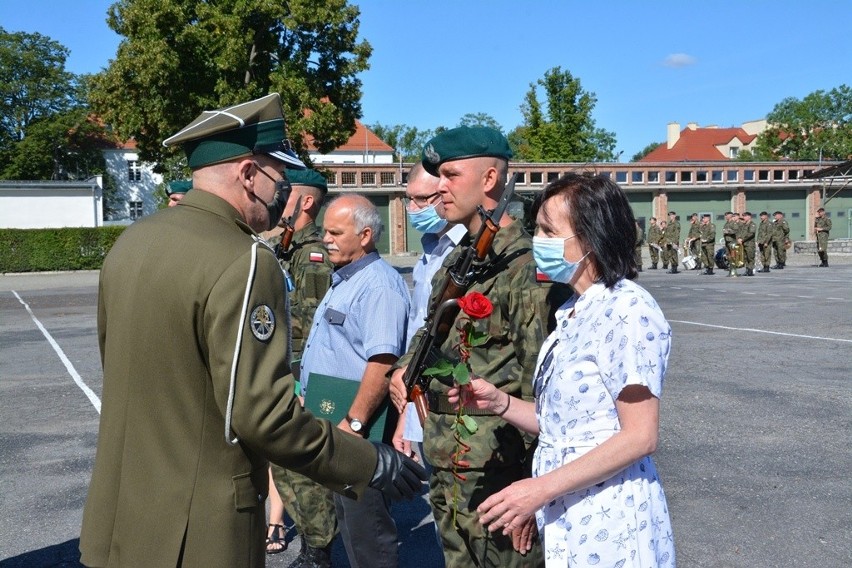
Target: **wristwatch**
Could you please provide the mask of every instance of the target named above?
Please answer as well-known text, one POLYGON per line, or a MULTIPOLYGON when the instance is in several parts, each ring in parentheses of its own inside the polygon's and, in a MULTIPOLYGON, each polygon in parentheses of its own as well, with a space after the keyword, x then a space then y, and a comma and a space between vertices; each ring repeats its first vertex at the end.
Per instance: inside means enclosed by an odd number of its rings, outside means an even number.
POLYGON ((358 433, 362 430, 363 426, 362 422, 359 419, 350 417, 347 413, 346 418, 352 431, 358 433))

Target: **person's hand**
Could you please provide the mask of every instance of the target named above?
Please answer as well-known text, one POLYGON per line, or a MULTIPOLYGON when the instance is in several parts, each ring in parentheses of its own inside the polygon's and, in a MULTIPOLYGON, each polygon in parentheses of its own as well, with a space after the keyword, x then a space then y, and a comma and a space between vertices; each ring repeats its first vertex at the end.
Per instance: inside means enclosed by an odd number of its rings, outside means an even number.
POLYGON ((412 450, 411 441, 404 438, 403 435, 405 430, 405 426, 407 418, 407 407, 400 415, 398 422, 391 441, 394 448, 401 453, 411 458, 416 461, 419 461, 412 450))
POLYGON ((521 554, 524 555, 530 551, 538 532, 535 517, 531 516, 518 528, 512 531, 511 535, 514 549, 521 554))
POLYGON ((488 410, 489 411, 502 410, 506 404, 508 395, 499 390, 496 386, 481 378, 474 378, 466 385, 461 387, 457 386, 450 388, 447 394, 449 403, 457 407, 460 403, 469 408, 488 410))
POLYGON ((393 372, 389 387, 389 392, 391 400, 398 412, 402 415, 406 404, 408 400, 408 393, 403 380, 404 373, 406 368, 404 367, 393 372))
POLYGON ((542 484, 539 479, 527 478, 518 481, 499 492, 490 496, 477 507, 477 511, 480 517, 480 523, 487 526, 490 533, 501 529, 504 535, 508 535, 519 529, 523 528, 529 520, 533 518, 535 511, 542 507, 549 499, 546 492, 542 490, 542 484))
POLYGON ((413 460, 385 444, 373 442, 377 452, 377 465, 369 486, 380 491, 389 498, 394 500, 411 499, 420 493, 423 483, 428 480, 428 475, 425 469, 413 460))

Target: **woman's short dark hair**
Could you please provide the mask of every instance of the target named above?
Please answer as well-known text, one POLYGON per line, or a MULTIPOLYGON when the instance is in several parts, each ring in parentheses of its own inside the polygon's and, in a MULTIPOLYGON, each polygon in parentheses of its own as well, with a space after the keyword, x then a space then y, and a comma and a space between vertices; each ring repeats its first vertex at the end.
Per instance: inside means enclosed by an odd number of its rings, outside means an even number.
POLYGON ((592 250, 591 256, 601 280, 607 287, 611 287, 621 279, 635 279, 638 275, 635 261, 636 221, 626 195, 618 185, 606 176, 587 173, 567 173, 545 187, 532 212, 536 217, 541 204, 553 198, 561 198, 564 215, 570 219, 578 239, 592 250))

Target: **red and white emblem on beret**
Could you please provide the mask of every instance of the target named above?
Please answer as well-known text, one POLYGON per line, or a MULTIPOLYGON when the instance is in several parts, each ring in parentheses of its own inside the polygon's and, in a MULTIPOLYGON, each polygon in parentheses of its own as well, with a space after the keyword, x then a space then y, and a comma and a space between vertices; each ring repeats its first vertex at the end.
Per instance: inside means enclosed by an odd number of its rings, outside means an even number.
POLYGON ((311 252, 309 256, 310 263, 311 262, 322 262, 324 261, 324 257, 322 253, 316 252, 311 252))

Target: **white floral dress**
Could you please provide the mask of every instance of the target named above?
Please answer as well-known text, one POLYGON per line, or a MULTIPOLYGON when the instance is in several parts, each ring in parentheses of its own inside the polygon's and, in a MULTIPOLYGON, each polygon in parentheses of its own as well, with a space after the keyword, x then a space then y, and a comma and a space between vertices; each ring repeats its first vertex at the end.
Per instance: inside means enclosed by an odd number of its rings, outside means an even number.
MULTIPOLYGON (((645 385, 655 397, 660 398, 671 342, 671 329, 652 296, 636 283, 623 279, 610 289, 597 282, 581 296, 572 298, 557 311, 557 325, 544 344, 539 356, 534 386, 540 434, 533 465, 533 476, 540 476, 576 459, 614 435, 620 428, 615 401, 625 385, 645 385)), ((647 456, 598 485, 564 495, 549 503, 535 515, 543 543, 547 566, 675 567, 673 538, 666 500, 652 459, 647 456)))

